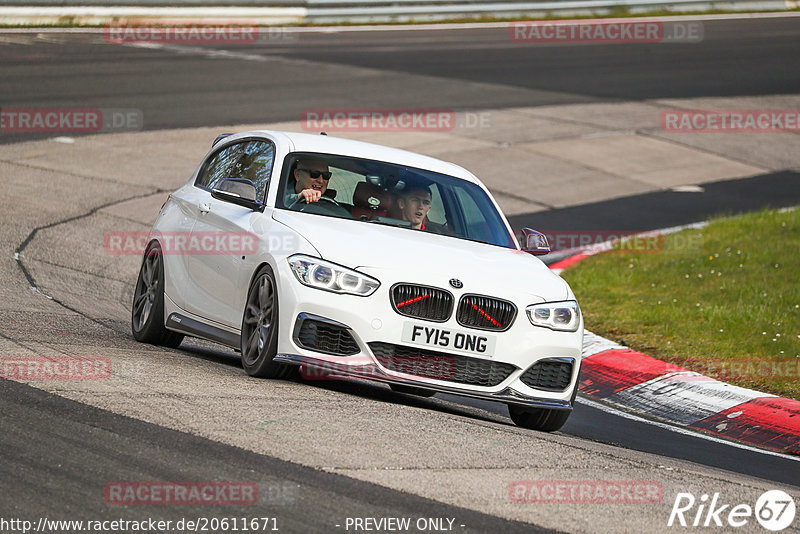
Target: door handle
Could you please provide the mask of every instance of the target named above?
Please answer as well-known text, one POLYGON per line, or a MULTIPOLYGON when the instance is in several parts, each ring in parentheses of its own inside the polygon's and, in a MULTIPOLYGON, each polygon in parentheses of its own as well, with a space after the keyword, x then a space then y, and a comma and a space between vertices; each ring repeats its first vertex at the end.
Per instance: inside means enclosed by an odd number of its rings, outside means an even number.
POLYGON ((204 202, 199 205, 199 211, 204 214, 209 212, 211 211, 211 207, 210 203, 206 202, 204 202))

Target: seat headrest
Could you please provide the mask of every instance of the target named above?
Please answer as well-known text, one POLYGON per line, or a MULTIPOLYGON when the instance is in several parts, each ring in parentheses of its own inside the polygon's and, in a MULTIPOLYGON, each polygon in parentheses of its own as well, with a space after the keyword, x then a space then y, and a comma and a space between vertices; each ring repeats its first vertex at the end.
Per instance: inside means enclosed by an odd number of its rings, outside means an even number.
POLYGON ((361 182, 356 187, 354 191, 353 198, 354 206, 369 209, 387 210, 391 205, 392 201, 390 193, 379 188, 367 182, 361 182))

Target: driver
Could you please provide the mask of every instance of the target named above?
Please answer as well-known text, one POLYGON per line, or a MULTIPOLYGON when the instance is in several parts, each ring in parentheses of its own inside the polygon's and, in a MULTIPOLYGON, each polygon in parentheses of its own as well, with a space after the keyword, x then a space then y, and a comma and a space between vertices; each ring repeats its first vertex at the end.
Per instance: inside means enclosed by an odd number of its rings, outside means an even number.
MULTIPOLYGON (((293 174, 295 181, 294 188, 294 192, 287 195, 286 204, 289 205, 301 199, 308 203, 317 202, 328 191, 328 183, 331 177, 331 173, 327 164, 323 161, 312 159, 299 159, 293 174)), ((331 199, 334 195, 325 195, 331 199)))
POLYGON ((421 230, 425 230, 425 219, 432 206, 432 194, 429 187, 421 184, 412 185, 412 186, 398 198, 397 203, 404 220, 411 222, 412 228, 421 230))

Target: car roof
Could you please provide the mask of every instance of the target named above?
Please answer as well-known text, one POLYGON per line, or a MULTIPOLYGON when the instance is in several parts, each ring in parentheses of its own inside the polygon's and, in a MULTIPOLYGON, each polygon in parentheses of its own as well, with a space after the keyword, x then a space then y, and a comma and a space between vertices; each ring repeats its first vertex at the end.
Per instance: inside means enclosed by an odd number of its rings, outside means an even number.
POLYGON ((263 130, 244 132, 234 135, 238 137, 267 136, 292 144, 291 152, 316 152, 348 156, 382 161, 424 169, 460 178, 475 183, 483 185, 474 175, 465 169, 455 164, 409 151, 393 148, 382 145, 325 135, 283 131, 263 130))

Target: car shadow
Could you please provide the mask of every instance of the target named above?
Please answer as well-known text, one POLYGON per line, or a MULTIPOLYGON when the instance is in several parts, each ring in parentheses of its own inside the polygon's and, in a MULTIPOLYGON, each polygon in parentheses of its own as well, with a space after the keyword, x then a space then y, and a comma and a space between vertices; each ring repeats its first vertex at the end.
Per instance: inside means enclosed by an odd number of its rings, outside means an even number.
POLYGON ((467 417, 474 420, 496 423, 508 423, 506 419, 497 414, 489 413, 482 409, 458 404, 452 400, 446 400, 436 397, 422 397, 393 391, 386 384, 355 379, 319 380, 305 380, 296 377, 293 382, 337 392, 361 397, 380 402, 403 405, 423 409, 434 410, 452 415, 467 417))
MULTIPOLYGON (((393 391, 386 384, 356 379, 308 380, 297 375, 284 381, 355 396, 375 401, 402 405, 416 408, 427 409, 480 421, 505 424, 510 422, 501 415, 489 412, 483 409, 459 404, 453 398, 447 400, 435 397, 422 397, 393 391)), ((241 369, 241 360, 238 352, 218 344, 194 338, 186 338, 178 350, 207 361, 241 369)))

